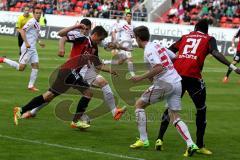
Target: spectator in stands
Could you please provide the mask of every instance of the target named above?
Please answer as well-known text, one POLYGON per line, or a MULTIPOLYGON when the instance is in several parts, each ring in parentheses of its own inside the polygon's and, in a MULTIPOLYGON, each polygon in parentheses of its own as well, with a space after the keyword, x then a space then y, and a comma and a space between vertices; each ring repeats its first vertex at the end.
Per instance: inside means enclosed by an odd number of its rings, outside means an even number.
POLYGON ((191 14, 187 11, 184 12, 183 20, 184 24, 190 24, 191 19, 190 15, 191 14))
POLYGON ((51 5, 46 5, 46 8, 45 13, 48 14, 53 14, 53 7, 49 6, 51 5))
POLYGON ((103 5, 101 7, 101 16, 104 18, 109 18, 109 9, 110 7, 107 1, 105 1, 103 5))
POLYGON ((147 21, 147 16, 148 14, 147 9, 143 3, 141 11, 141 17, 142 17, 141 21, 147 21))

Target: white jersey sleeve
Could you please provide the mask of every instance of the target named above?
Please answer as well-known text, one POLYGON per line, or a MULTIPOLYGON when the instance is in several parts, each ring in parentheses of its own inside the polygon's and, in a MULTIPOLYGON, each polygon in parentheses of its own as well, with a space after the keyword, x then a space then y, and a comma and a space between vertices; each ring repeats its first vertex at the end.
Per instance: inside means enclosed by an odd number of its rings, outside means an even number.
POLYGON ((175 59, 176 58, 176 54, 174 53, 170 50, 166 48, 166 52, 171 60, 175 59))
POLYGON ((26 31, 31 30, 29 29, 34 28, 34 25, 35 23, 33 19, 30 19, 23 27, 22 29, 26 31))

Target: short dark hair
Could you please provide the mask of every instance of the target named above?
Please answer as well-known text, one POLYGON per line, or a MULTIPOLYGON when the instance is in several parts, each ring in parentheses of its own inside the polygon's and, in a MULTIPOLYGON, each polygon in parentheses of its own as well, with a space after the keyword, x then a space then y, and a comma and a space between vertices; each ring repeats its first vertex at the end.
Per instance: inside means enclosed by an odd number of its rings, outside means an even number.
POLYGON ((108 35, 107 31, 101 26, 97 26, 95 27, 94 27, 91 33, 92 36, 95 32, 98 36, 104 37, 102 38, 106 38, 108 35))
POLYGON ((33 13, 35 13, 35 10, 42 10, 42 8, 38 7, 34 7, 33 9, 33 13))
POLYGON ((130 12, 126 12, 125 15, 127 16, 128 15, 132 15, 132 13, 130 12))
POLYGON ((199 20, 195 26, 195 30, 194 28, 195 31, 200 31, 207 34, 208 32, 209 23, 207 19, 202 19, 200 20, 199 20))
POLYGON ((143 41, 149 41, 150 37, 149 29, 145 26, 140 26, 138 27, 137 27, 133 30, 136 38, 138 37, 139 38, 143 41))
POLYGON ((83 19, 82 19, 80 23, 86 25, 87 26, 91 26, 92 24, 90 20, 86 18, 85 18, 83 19))

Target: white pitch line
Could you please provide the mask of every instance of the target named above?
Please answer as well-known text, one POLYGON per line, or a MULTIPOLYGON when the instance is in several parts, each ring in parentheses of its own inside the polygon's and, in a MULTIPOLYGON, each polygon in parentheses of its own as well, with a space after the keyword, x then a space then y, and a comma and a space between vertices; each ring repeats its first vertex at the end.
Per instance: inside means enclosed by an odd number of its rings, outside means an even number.
POLYGON ((32 140, 20 138, 14 137, 3 135, 0 134, 0 137, 3 138, 13 140, 25 142, 36 144, 44 145, 58 148, 67 149, 71 150, 87 152, 92 153, 114 157, 126 159, 139 160, 145 160, 145 159, 133 157, 128 156, 124 155, 117 154, 105 152, 91 150, 89 149, 81 148, 68 146, 57 144, 50 143, 38 141, 39 140, 32 140))

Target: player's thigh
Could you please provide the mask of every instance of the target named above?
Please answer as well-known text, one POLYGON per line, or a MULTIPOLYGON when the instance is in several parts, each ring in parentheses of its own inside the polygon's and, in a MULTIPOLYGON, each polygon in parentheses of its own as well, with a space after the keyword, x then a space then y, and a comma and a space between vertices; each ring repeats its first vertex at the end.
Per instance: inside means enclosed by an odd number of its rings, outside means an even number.
POLYGON ((19 63, 22 64, 26 65, 27 64, 29 63, 31 57, 31 53, 30 55, 31 51, 29 49, 25 48, 22 47, 21 50, 21 55, 19 59, 19 63))
POLYGON ((102 88, 103 87, 108 84, 107 80, 102 76, 101 75, 97 75, 95 79, 92 83, 93 86, 102 88))
POLYGON ((200 108, 206 107, 206 103, 205 105, 206 99, 206 89, 204 81, 201 79, 192 79, 188 86, 187 90, 192 100, 195 105, 195 107, 198 109, 202 109, 200 108))
POLYGON ((29 62, 33 68, 34 68, 38 69, 39 67, 39 59, 38 54, 36 50, 31 50, 31 54, 30 57, 29 62))
POLYGON ((153 85, 151 86, 142 94, 141 99, 142 100, 147 103, 152 104, 163 100, 169 95, 173 92, 173 88, 172 84, 162 81, 155 81, 153 85))
POLYGON ((181 103, 182 87, 181 82, 179 82, 172 84, 173 86, 172 92, 168 95, 167 95, 166 99, 167 105, 166 103, 166 107, 175 112, 180 111, 181 109, 181 103))
POLYGON ((57 73, 56 71, 56 76, 52 76, 55 78, 51 78, 49 82, 50 87, 49 90, 51 92, 55 94, 55 95, 59 95, 64 93, 72 86, 68 84, 67 85, 65 81, 67 78, 71 73, 71 71, 69 70, 62 70, 60 69, 57 73))

